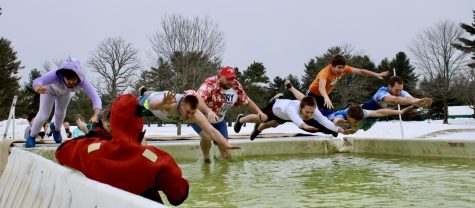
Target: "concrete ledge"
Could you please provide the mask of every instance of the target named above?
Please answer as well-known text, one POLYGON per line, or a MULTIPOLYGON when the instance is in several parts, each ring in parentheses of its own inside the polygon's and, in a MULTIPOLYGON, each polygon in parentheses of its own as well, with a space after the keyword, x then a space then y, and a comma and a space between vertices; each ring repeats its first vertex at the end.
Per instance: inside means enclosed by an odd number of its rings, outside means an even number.
POLYGON ((385 154, 397 155, 414 156, 434 157, 455 158, 464 158, 475 159, 475 140, 461 139, 443 139, 445 140, 437 139, 386 139, 364 138, 347 138, 343 146, 347 152, 358 153, 385 154))
POLYGON ((160 204, 142 197, 87 178, 80 173, 73 171, 35 154, 23 150, 18 148, 13 148, 6 167, 0 179, 0 207, 87 207, 113 207, 118 208, 141 207, 165 207, 160 204))
MULTIPOLYGON (((233 150, 232 153, 234 157, 241 157, 267 155, 306 154, 331 154, 343 152, 350 153, 384 154, 414 156, 438 157, 461 158, 475 158, 475 139, 432 139, 428 138, 418 139, 389 139, 367 138, 346 138, 342 139, 317 136, 304 136, 306 137, 282 138, 259 138, 253 141, 245 139, 234 139, 230 140, 230 144, 242 146, 242 150, 233 150)), ((149 142, 149 144, 165 151, 174 157, 177 161, 186 160, 199 160, 202 156, 199 141, 195 140, 182 140, 178 141, 159 141, 149 142)), ((27 150, 36 153, 51 160, 55 160, 54 156, 56 147, 46 146, 27 150)), ((214 144, 210 155, 220 155, 217 148, 214 144)))

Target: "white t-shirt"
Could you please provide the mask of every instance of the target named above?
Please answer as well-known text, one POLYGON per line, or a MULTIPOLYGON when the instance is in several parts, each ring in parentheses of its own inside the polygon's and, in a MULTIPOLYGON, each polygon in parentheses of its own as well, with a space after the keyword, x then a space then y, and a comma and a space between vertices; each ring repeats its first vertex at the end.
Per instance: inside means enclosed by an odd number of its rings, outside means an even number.
MULTIPOLYGON (((274 104, 272 110, 275 116, 282 119, 287 121, 291 121, 300 128, 304 122, 300 113, 300 101, 298 100, 281 99, 277 99, 274 104)), ((317 107, 312 117, 312 118, 325 127, 330 130, 336 132, 341 128, 337 126, 327 118, 321 114, 317 107)))
POLYGON ((219 122, 220 122, 225 119, 224 118, 226 114, 227 111, 232 108, 238 99, 238 95, 235 89, 233 88, 231 88, 226 90, 222 89, 223 93, 224 102, 222 106, 218 110, 216 113, 217 115, 221 115, 218 121, 219 122))

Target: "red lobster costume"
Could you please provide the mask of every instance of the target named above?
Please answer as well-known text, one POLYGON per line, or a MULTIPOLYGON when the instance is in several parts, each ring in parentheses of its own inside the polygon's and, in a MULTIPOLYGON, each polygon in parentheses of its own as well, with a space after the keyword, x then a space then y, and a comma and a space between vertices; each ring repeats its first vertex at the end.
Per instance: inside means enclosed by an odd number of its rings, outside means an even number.
POLYGON ((75 139, 64 142, 56 151, 56 158, 60 163, 80 171, 90 178, 95 180, 148 198, 162 203, 160 196, 158 192, 160 189, 166 195, 169 202, 173 205, 179 205, 187 198, 189 187, 188 181, 182 177, 181 170, 171 156, 163 151, 151 146, 142 146, 140 143, 142 136, 143 120, 137 113, 137 109, 138 101, 136 97, 130 94, 119 96, 112 106, 110 121, 112 131, 110 140, 106 140, 96 137, 79 137, 75 139))

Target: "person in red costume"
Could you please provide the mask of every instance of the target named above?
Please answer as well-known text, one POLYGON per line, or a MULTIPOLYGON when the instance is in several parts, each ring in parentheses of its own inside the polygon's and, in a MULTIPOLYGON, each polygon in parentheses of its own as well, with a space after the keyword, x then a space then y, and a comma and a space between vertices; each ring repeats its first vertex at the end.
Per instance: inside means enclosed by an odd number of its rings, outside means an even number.
POLYGON ((147 198, 163 203, 158 192, 163 191, 171 205, 179 205, 187 198, 189 189, 189 184, 187 180, 183 178, 180 169, 172 157, 167 153, 152 146, 142 146, 140 142, 143 136, 143 120, 137 112, 138 99, 129 93, 118 97, 112 106, 110 115, 111 135, 111 140, 106 140, 96 137, 90 137, 82 136, 65 142, 59 146, 56 152, 56 157, 59 163, 83 172, 89 178, 128 191, 135 194, 139 194, 147 198))

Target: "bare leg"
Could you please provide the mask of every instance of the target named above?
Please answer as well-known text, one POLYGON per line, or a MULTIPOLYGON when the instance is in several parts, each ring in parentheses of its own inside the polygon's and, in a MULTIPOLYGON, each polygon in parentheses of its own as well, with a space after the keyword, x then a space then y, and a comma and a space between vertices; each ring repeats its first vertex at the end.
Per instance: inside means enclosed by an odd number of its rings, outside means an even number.
POLYGON ((211 142, 212 139, 211 138, 208 134, 203 131, 201 131, 200 134, 201 138, 200 141, 200 145, 203 155, 205 162, 210 162, 210 155, 209 153, 212 145, 211 142))
POLYGON ((60 131, 63 126, 63 123, 65 118, 68 105, 71 99, 71 94, 69 91, 68 93, 61 96, 57 96, 55 102, 54 112, 53 119, 51 119, 55 122, 54 124, 56 128, 56 131, 60 131))
POLYGON ((242 123, 253 122, 253 123, 257 121, 258 119, 256 118, 258 118, 257 114, 250 114, 246 116, 239 119, 239 122, 242 123))
POLYGON ((301 92, 297 90, 297 89, 292 86, 292 87, 288 89, 296 98, 297 100, 301 100, 306 96, 301 92))
POLYGON ((260 124, 257 129, 259 131, 263 131, 264 129, 271 128, 271 127, 274 128, 280 125, 280 123, 275 120, 273 120, 268 122, 262 123, 260 124))
POLYGON ((87 124, 78 116, 77 115, 76 120, 77 126, 80 130, 86 134, 87 134, 89 130, 88 131, 87 124))

